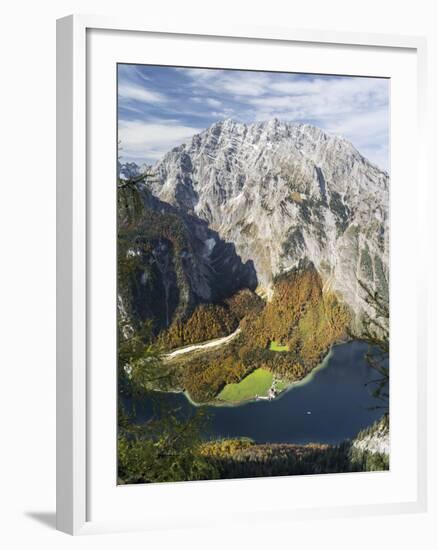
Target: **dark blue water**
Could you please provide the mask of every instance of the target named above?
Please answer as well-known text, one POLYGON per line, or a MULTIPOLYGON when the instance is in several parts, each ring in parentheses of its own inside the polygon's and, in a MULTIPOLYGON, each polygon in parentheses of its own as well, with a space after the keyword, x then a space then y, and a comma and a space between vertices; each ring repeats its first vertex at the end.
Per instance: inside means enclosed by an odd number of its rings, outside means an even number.
MULTIPOLYGON (((208 438, 233 437, 247 436, 258 442, 272 442, 305 443, 316 442, 333 444, 355 436, 360 430, 368 426, 383 415, 383 410, 372 408, 382 404, 372 396, 373 385, 366 385, 376 377, 376 372, 370 368, 364 357, 368 349, 367 345, 361 342, 351 342, 335 346, 324 362, 304 383, 293 387, 273 401, 258 401, 239 406, 205 407, 209 413, 208 428, 204 436, 208 438)), ((160 394, 167 406, 180 409, 186 413, 197 409, 187 401, 183 394, 160 394)), ((151 415, 150 403, 140 403, 136 402, 137 421, 143 421, 151 415)))

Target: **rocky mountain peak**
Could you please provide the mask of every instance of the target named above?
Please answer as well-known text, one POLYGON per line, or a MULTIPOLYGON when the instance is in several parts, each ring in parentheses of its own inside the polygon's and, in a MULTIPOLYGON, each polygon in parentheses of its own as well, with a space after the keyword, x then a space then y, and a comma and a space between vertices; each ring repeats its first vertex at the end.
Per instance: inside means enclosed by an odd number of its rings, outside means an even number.
POLYGON ((151 192, 161 200, 203 220, 225 241, 233 243, 243 262, 253 261, 261 291, 268 294, 275 276, 298 265, 300 260, 307 259, 313 263, 328 287, 338 292, 354 311, 366 310, 358 280, 382 293, 388 293, 388 198, 389 176, 361 155, 350 142, 311 125, 287 122, 275 118, 270 120, 248 124, 228 119, 217 122, 182 145, 169 152, 154 167, 155 181, 150 184, 151 192))

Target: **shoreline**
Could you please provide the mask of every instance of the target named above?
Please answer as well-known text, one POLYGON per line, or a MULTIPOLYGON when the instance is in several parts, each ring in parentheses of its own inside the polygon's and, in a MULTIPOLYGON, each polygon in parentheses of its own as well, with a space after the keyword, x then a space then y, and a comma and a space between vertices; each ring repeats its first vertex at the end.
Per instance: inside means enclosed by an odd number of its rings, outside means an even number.
MULTIPOLYGON (((209 403, 206 405, 219 407, 224 406, 234 407, 243 406, 250 403, 265 402, 273 402, 280 399, 290 391, 296 388, 309 384, 313 379, 316 373, 324 369, 329 365, 329 361, 333 353, 332 349, 334 346, 333 344, 321 362, 308 373, 305 377, 300 380, 292 382, 289 384, 272 399, 263 399, 253 398, 246 400, 233 403, 229 402, 221 402, 209 403)), ((201 405, 197 405, 189 399, 190 402, 196 406, 203 406, 201 405)), ((340 343, 335 345, 342 344, 340 343)))
POLYGON ((320 363, 309 372, 305 377, 300 380, 292 382, 289 384, 271 400, 252 398, 243 401, 235 402, 229 402, 216 400, 204 403, 199 403, 192 400, 192 399, 186 390, 177 390, 169 391, 155 390, 163 393, 184 394, 185 397, 190 404, 196 407, 240 407, 251 403, 266 402, 273 402, 279 400, 290 391, 298 387, 304 386, 310 383, 316 374, 327 367, 329 365, 329 361, 333 354, 333 347, 349 343, 349 341, 344 341, 332 345, 320 363))

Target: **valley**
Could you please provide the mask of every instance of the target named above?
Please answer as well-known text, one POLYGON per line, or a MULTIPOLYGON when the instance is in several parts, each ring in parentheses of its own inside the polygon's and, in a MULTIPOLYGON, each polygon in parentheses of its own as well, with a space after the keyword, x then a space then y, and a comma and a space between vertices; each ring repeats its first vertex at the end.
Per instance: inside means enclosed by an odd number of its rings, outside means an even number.
MULTIPOLYGON (((287 123, 275 119, 249 125, 229 120, 220 121, 169 152, 152 167, 122 166, 118 192, 118 339, 125 352, 119 355, 119 389, 133 427, 166 420, 154 415, 151 405, 155 398, 178 426, 182 418, 208 417, 208 431, 197 428, 204 458, 214 456, 222 477, 234 476, 242 459, 257 463, 259 455, 265 457, 270 444, 280 458, 274 469, 282 474, 281 457, 290 453, 306 463, 324 461, 333 453, 343 464, 345 451, 368 453, 368 440, 353 448, 345 443, 383 416, 373 387, 374 363, 382 340, 387 345, 388 318, 382 303, 387 305, 389 273, 388 174, 366 160, 346 139, 334 137, 313 126, 287 123), (224 457, 220 441, 230 441, 234 458, 224 457)), ((378 358, 386 369, 388 357, 378 358)))
MULTIPOLYGON (((152 397, 157 398, 164 411, 175 410, 184 419, 203 411, 208 419, 203 428, 202 439, 212 440, 248 438, 257 444, 278 443, 304 445, 317 442, 326 445, 336 445, 347 439, 354 439, 358 433, 380 419, 383 411, 377 407, 380 400, 373 396, 369 383, 376 376, 364 357, 368 347, 364 342, 352 342, 334 346, 330 352, 316 368, 303 379, 290 385, 273 400, 244 399, 240 404, 224 403, 220 406, 212 403, 201 406, 193 404, 183 393, 152 393, 147 401, 140 397, 127 399, 125 403, 127 410, 135 410, 134 423, 141 423, 150 418, 154 410, 152 397)), ((266 389, 271 379, 271 375, 267 380, 261 380, 266 389)), ((360 445, 363 451, 366 445, 360 445)))

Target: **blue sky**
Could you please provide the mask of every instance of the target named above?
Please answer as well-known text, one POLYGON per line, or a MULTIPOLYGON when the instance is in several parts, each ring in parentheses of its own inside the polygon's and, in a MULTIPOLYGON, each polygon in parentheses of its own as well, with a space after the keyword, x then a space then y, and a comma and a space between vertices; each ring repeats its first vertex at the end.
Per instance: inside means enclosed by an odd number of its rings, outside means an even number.
POLYGON ((389 156, 389 80, 374 78, 352 77, 209 69, 199 69, 119 64, 118 72, 119 139, 121 143, 120 155, 122 162, 154 163, 172 148, 187 141, 194 135, 219 120, 229 118, 248 123, 270 119, 276 117, 282 120, 313 124, 331 133, 344 136, 367 158, 382 168, 388 170, 389 156))

